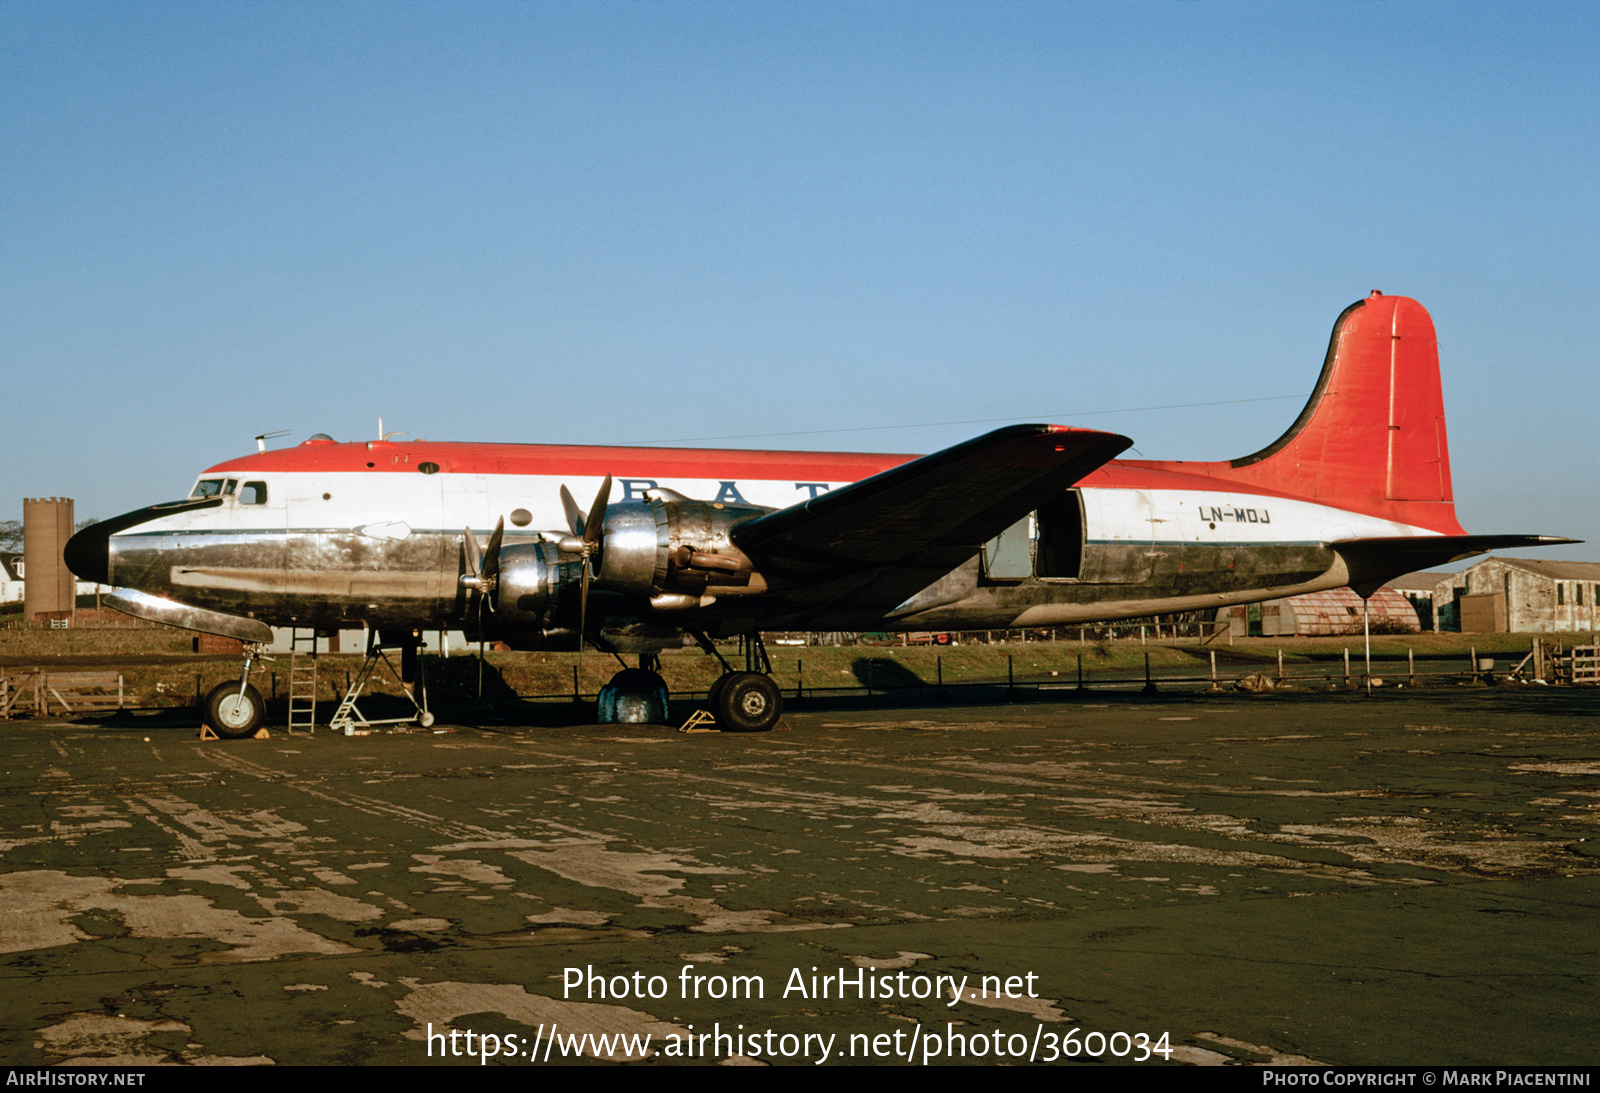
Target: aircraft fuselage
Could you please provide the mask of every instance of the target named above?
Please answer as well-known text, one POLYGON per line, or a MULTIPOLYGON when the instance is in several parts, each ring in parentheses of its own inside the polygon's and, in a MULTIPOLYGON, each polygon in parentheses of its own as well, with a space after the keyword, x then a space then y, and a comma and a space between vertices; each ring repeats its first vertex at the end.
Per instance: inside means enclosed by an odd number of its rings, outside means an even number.
MULTIPOLYGON (((314 442, 228 461, 201 474, 189 507, 147 520, 108 537, 108 583, 194 607, 278 626, 436 628, 463 624, 464 528, 485 539, 503 517, 507 547, 566 526, 558 492, 563 484, 580 497, 592 494, 608 469, 614 476, 613 506, 642 500, 646 490, 661 487, 716 504, 783 508, 912 459, 903 455, 606 449, 412 442, 314 442)), ((1332 541, 1373 536, 1428 535, 1431 531, 1306 500, 1232 488, 1207 475, 1213 466, 1113 461, 1054 505, 989 543, 974 559, 891 612, 862 613, 843 606, 762 612, 761 629, 948 630, 1044 626, 1205 608, 1340 586, 1350 577, 1332 541)), ((750 596, 726 595, 672 614, 616 595, 604 600, 604 615, 646 644, 665 644, 682 629, 737 632, 748 627, 750 596)))

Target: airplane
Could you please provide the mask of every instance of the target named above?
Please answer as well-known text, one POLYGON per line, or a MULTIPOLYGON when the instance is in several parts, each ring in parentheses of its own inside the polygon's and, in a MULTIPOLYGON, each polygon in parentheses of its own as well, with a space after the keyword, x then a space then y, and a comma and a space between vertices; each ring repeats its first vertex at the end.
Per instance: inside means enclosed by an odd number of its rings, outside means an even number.
POLYGON ((63 551, 73 573, 116 589, 104 602, 134 616, 246 642, 244 676, 207 696, 204 719, 223 737, 251 736, 262 720, 262 697, 248 682, 251 648, 270 641, 270 627, 367 628, 415 648, 422 630, 457 629, 522 650, 595 648, 641 658, 611 681, 631 693, 664 689, 653 668, 660 650, 696 642, 723 662, 709 702, 720 725, 738 731, 766 731, 780 718, 783 696, 754 656, 740 672, 717 654, 714 639, 782 631, 949 631, 1043 627, 1198 610, 1347 586, 1366 597, 1394 576, 1494 549, 1572 542, 1552 535, 1468 535, 1455 519, 1435 327, 1416 300, 1374 292, 1339 314, 1312 396, 1285 434, 1260 451, 1222 463, 1115 459, 1133 443, 1121 434, 1046 424, 1014 424, 930 455, 427 442, 383 439, 340 443, 321 433, 291 448, 261 451, 205 469, 186 499, 138 509, 79 531, 63 551))

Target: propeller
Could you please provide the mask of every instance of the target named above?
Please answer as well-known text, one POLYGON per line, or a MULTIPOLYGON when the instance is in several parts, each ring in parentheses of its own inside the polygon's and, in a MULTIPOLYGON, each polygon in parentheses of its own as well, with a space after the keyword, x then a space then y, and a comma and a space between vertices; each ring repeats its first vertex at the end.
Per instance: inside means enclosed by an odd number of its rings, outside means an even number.
POLYGON ((498 581, 500 547, 504 536, 504 517, 501 516, 490 538, 486 550, 481 552, 471 527, 464 528, 464 544, 468 573, 461 577, 460 584, 469 590, 471 597, 467 610, 469 617, 476 609, 479 634, 479 697, 482 698, 482 681, 485 645, 484 612, 494 612, 493 597, 498 581))
POLYGON ((501 516, 490 538, 486 550, 480 552, 476 538, 470 527, 464 529, 464 542, 468 572, 460 580, 461 585, 472 593, 474 604, 469 607, 469 614, 475 605, 481 617, 486 602, 489 610, 493 611, 492 596, 497 585, 500 549, 504 534, 504 517, 501 516))
MULTIPOLYGON (((601 538, 604 527, 604 517, 612 484, 612 476, 606 475, 586 517, 579 525, 574 522, 576 506, 572 504, 569 509, 569 523, 573 523, 573 535, 582 537, 580 552, 583 560, 580 583, 580 655, 586 631, 587 602, 590 584, 593 578, 596 564, 595 560, 601 549, 601 538)), ((570 492, 563 485, 564 505, 571 501, 570 492)))
POLYGON ((560 552, 581 555, 580 586, 579 666, 580 675, 586 630, 587 606, 590 584, 595 574, 596 560, 602 549, 601 539, 604 529, 604 518, 612 486, 612 476, 606 475, 586 517, 566 486, 561 485, 560 494, 571 534, 557 537, 556 544, 560 552))

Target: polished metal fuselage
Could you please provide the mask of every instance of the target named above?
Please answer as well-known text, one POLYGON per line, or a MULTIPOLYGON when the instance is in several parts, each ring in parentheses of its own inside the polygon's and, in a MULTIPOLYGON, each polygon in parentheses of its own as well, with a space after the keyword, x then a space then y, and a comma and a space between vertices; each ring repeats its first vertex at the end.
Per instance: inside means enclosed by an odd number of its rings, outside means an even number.
MULTIPOLYGON (((1209 608, 1344 585, 1350 576, 1332 541, 1356 536, 1409 534, 1404 526, 1295 499, 1162 489, 1082 488, 1081 560, 1073 577, 994 577, 977 549, 974 558, 890 612, 858 610, 846 602, 819 605, 786 595, 782 588, 737 595, 663 594, 654 562, 642 562, 596 593, 591 628, 653 646, 672 644, 684 630, 734 634, 752 629, 881 630, 954 630, 1056 625, 1209 608)), ((496 522, 513 513, 501 550, 512 557, 541 543, 540 531, 564 530, 565 517, 554 500, 563 481, 581 496, 589 481, 524 475, 444 474, 396 476, 262 472, 266 503, 248 505, 236 497, 135 525, 109 538, 108 567, 111 584, 194 608, 278 626, 432 629, 475 625, 460 578, 465 573, 464 530, 486 539, 496 522)), ((506 637, 523 646, 567 642, 577 623, 575 600, 561 598, 575 583, 577 568, 552 566, 537 617, 506 637)), ((642 558, 665 541, 636 504, 631 517, 617 521, 615 558, 642 558), (625 554, 630 538, 642 548, 625 554)), ((736 492, 748 505, 775 508, 792 499, 797 484, 779 481, 740 481, 736 492)), ((707 544, 677 540, 691 549, 728 550, 726 528, 706 523, 707 544)), ((717 485, 709 482, 662 482, 689 496, 717 485)), ((510 617, 496 621, 502 631, 518 629, 510 617)))

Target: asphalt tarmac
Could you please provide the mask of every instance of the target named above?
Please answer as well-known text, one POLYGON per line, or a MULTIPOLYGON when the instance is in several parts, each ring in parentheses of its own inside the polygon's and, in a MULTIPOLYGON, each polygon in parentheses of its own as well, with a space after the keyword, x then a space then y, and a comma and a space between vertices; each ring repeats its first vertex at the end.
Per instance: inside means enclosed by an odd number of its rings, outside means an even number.
POLYGON ((84 722, 0 722, 5 793, 0 799, 0 1061, 14 1065, 204 1063, 499 1065, 728 1063, 937 1065, 998 1063, 1567 1065, 1595 1063, 1600 875, 1600 692, 1466 688, 1432 693, 1221 695, 1047 694, 1011 705, 802 704, 770 735, 683 734, 662 726, 570 726, 571 707, 525 707, 507 723, 352 737, 282 733, 262 741, 199 741, 192 725, 143 715, 84 722))

